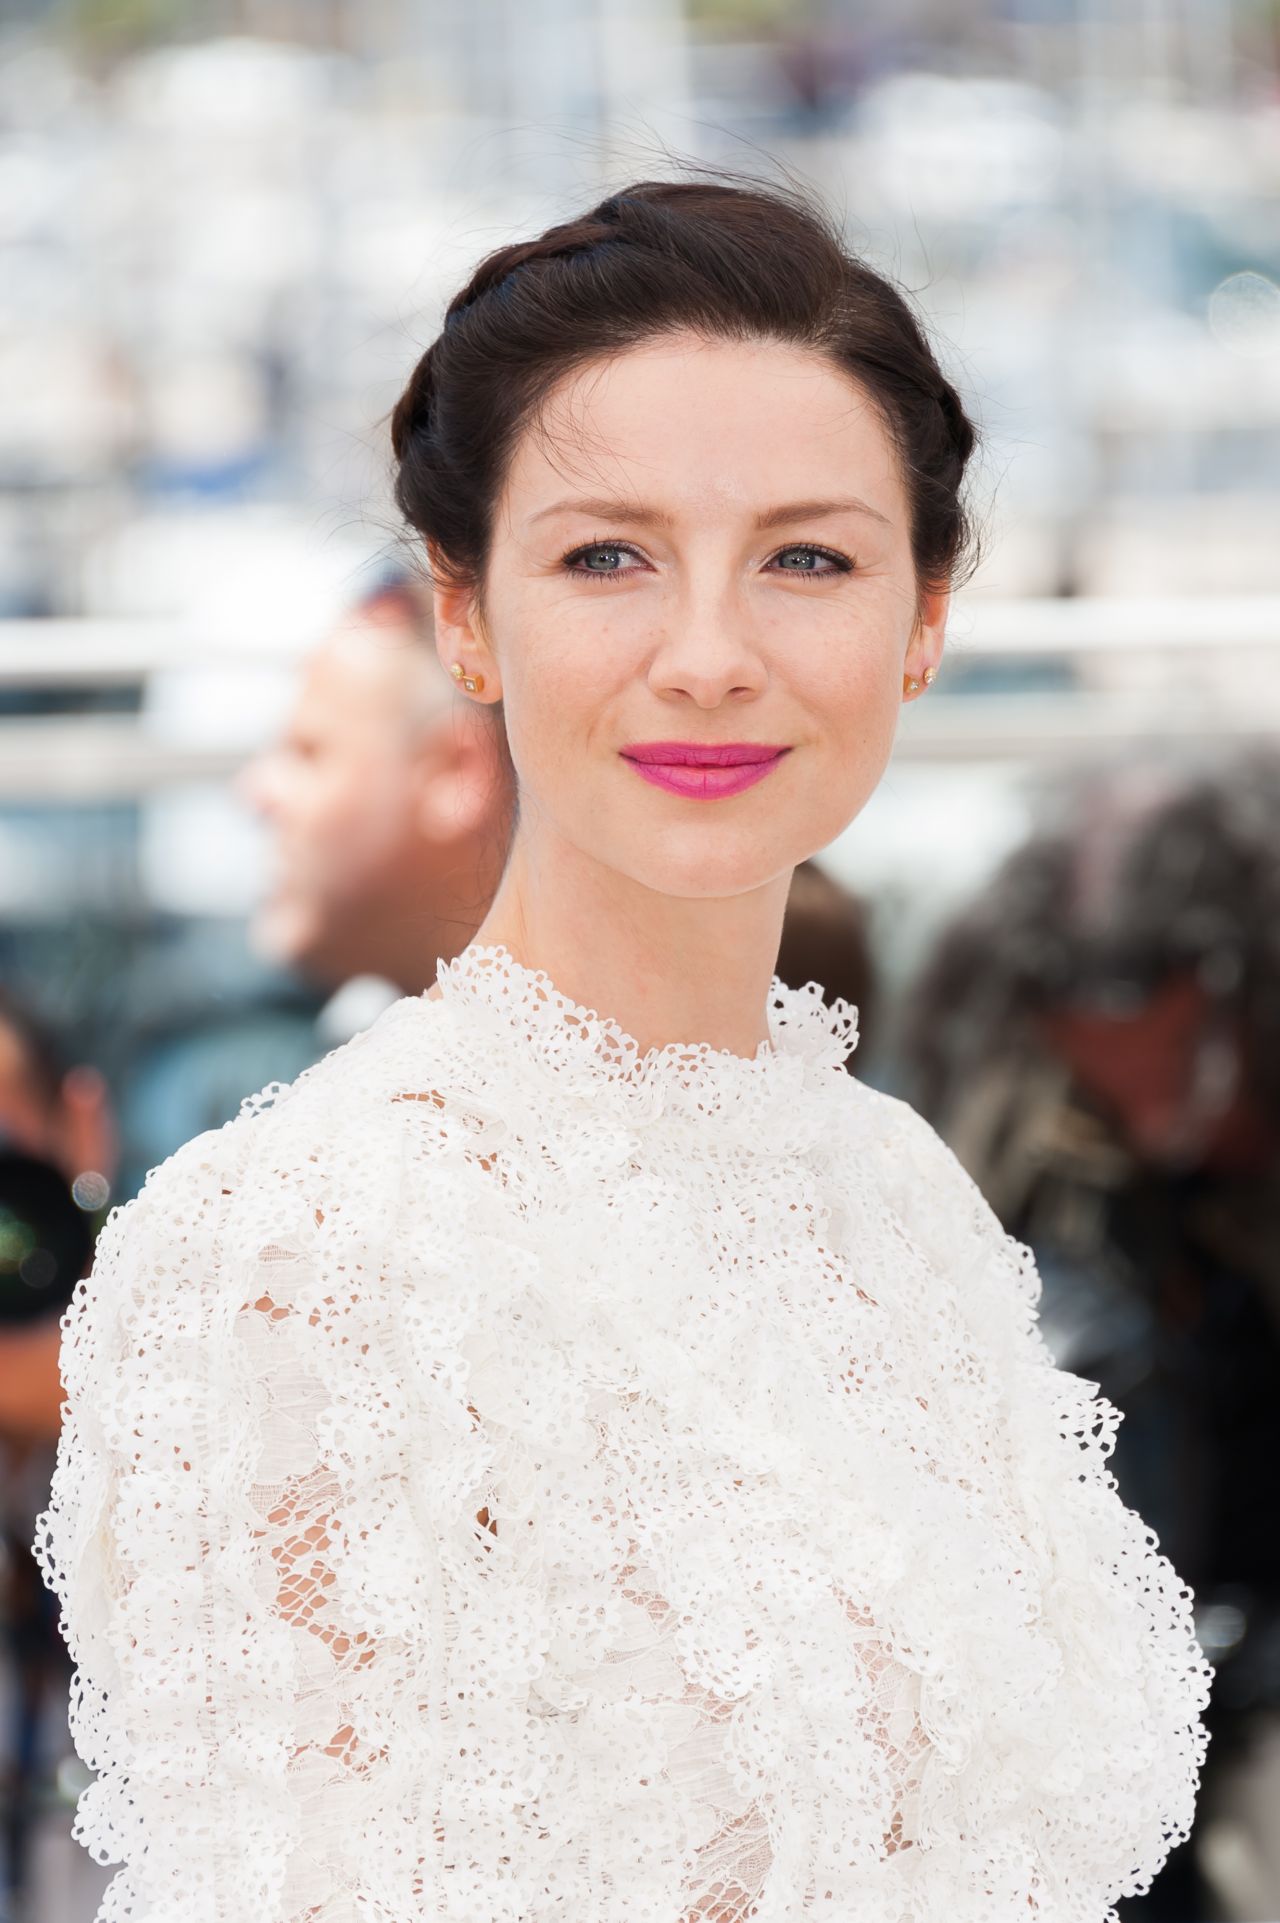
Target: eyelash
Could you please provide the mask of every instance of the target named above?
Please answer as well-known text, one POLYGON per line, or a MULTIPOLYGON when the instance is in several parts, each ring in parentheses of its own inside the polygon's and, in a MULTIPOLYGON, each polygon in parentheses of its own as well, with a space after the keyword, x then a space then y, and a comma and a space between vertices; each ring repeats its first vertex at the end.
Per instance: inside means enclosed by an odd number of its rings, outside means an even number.
MULTIPOLYGON (((570 565, 588 554, 604 549, 634 554, 640 553, 632 544, 618 540, 600 540, 579 546, 562 555, 561 564, 569 574, 599 582, 607 582, 629 577, 632 569, 599 572, 575 568, 570 565)), ((783 554, 800 552, 817 555, 835 564, 834 572, 845 574, 854 572, 856 564, 847 556, 835 550, 814 543, 796 543, 780 548, 769 560, 776 560, 783 554)), ((786 571, 803 580, 830 579, 830 573, 817 573, 807 570, 786 571)))

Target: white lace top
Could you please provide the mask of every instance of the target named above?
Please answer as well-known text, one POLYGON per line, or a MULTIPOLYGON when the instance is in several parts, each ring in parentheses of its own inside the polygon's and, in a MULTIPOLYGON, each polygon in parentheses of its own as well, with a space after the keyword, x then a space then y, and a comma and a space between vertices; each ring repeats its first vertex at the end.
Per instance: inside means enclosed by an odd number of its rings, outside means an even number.
POLYGON ((121 1863, 98 1913, 104 1923, 625 1923, 1113 1923, 1115 1898, 1143 1890, 1192 1822, 1211 1672, 1194 1638, 1190 1596, 1105 1466, 1119 1415, 1091 1383, 1054 1369, 1035 1322, 1039 1278, 935 1133, 910 1109, 849 1077, 856 1011, 773 983, 769 1042, 753 1058, 678 1044, 648 1052, 493 945, 441 967, 442 1000, 407 996, 288 1086, 274 1084, 153 1170, 141 1195, 112 1214, 64 1321, 65 1429, 35 1543, 74 1662, 71 1733, 92 1771, 72 1832, 100 1864, 121 1863))

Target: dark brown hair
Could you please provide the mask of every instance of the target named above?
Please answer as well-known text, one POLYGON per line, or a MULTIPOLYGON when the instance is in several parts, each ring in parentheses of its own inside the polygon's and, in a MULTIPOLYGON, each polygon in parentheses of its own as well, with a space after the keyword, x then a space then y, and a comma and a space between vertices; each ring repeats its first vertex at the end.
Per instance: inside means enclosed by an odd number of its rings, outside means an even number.
POLYGON ((976 566, 977 540, 960 489, 978 434, 903 293, 845 247, 832 221, 799 190, 699 181, 641 181, 536 238, 490 252, 449 304, 440 335, 419 360, 392 414, 391 436, 398 467, 394 497, 405 519, 437 552, 438 571, 481 592, 489 554, 493 514, 516 441, 560 378, 586 363, 683 327, 730 340, 770 339, 815 349, 854 378, 872 398, 895 449, 910 503, 912 552, 918 589, 953 587, 976 566))

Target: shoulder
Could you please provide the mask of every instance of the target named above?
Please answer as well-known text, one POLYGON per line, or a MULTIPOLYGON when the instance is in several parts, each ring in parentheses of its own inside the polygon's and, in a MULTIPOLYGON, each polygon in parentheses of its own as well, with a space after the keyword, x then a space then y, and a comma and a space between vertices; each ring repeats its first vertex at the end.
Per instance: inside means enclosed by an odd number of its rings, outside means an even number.
POLYGON ((237 1190, 251 1155, 256 1124, 252 1114, 243 1110, 236 1118, 195 1135, 148 1171, 140 1191, 113 1207, 100 1230, 95 1247, 94 1274, 113 1259, 127 1241, 141 1254, 155 1234, 164 1237, 171 1250, 195 1248, 213 1230, 223 1211, 223 1198, 237 1190))
POLYGON ((197 1204, 203 1213, 226 1197, 225 1217, 236 1217, 255 1194, 308 1195, 318 1201, 324 1192, 336 1201, 345 1177, 354 1179, 386 1152, 386 1135, 400 1125, 399 1107, 430 1062, 430 1022, 421 1020, 422 998, 404 997, 388 1005, 369 1027, 339 1044, 287 1082, 275 1080, 244 1096, 235 1117, 188 1140, 149 1173, 139 1195, 120 1212, 159 1216, 197 1204))
POLYGON ((288 1083, 272 1082, 245 1097, 236 1116, 191 1138, 149 1170, 138 1193, 114 1206, 99 1232, 91 1271, 78 1284, 63 1318, 66 1356, 89 1325, 122 1341, 171 1309, 177 1318, 197 1316, 201 1297, 246 1286, 265 1264, 279 1273, 283 1260, 311 1257, 327 1222, 329 1246, 375 1230, 385 1197, 379 1195, 399 1163, 394 1144, 404 1111, 395 1101, 396 1012, 407 1005, 396 1002, 368 1029, 338 1046, 288 1083))
POLYGON ((878 1174, 883 1191, 906 1210, 917 1208, 928 1197, 940 1198, 952 1206, 975 1210, 988 1221, 995 1220, 976 1183, 932 1124, 904 1099, 859 1083, 859 1097, 865 1119, 866 1133, 877 1151, 878 1174))
POLYGON ((939 1273, 946 1275, 959 1297, 974 1304, 987 1295, 1004 1309, 1013 1304, 1025 1325, 1033 1321, 1043 1288, 1031 1250, 1006 1231, 976 1181, 934 1127, 904 1099, 862 1086, 872 1152, 871 1178, 879 1201, 886 1205, 898 1229, 939 1273))
POLYGON ((242 1115, 192 1138, 149 1171, 139 1192, 114 1206, 99 1231, 90 1269, 78 1282, 62 1317, 61 1373, 74 1406, 110 1393, 111 1379, 146 1349, 153 1349, 165 1329, 194 1336, 203 1315, 204 1282, 216 1271, 218 1240, 229 1199, 240 1190, 255 1131, 251 1116, 242 1115))

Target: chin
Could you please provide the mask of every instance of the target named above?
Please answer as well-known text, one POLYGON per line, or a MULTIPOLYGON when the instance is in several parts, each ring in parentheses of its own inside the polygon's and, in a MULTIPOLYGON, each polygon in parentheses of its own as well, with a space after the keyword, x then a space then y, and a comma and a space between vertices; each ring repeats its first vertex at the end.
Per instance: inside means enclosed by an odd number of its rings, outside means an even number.
POLYGON ((312 916, 301 912, 293 905, 281 904, 262 913, 254 923, 254 945, 265 958, 285 968, 308 974, 323 969, 325 946, 321 930, 312 916))
POLYGON ((292 932, 285 917, 273 909, 264 909, 255 914, 248 925, 247 940, 251 951, 260 959, 271 964, 289 967, 293 965, 292 932))
POLYGON ((797 864, 804 856, 762 850, 757 846, 710 855, 706 849, 684 852, 673 851, 668 859, 649 857, 629 864, 620 864, 633 880, 659 894, 690 900, 725 898, 748 893, 768 885, 797 864))
POLYGON ((721 803, 696 803, 707 812, 702 819, 650 839, 633 859, 616 862, 641 883, 664 893, 690 899, 740 895, 767 885, 828 845, 848 825, 845 814, 826 820, 785 820, 777 810, 758 809, 750 821, 718 825, 707 818, 721 803))

